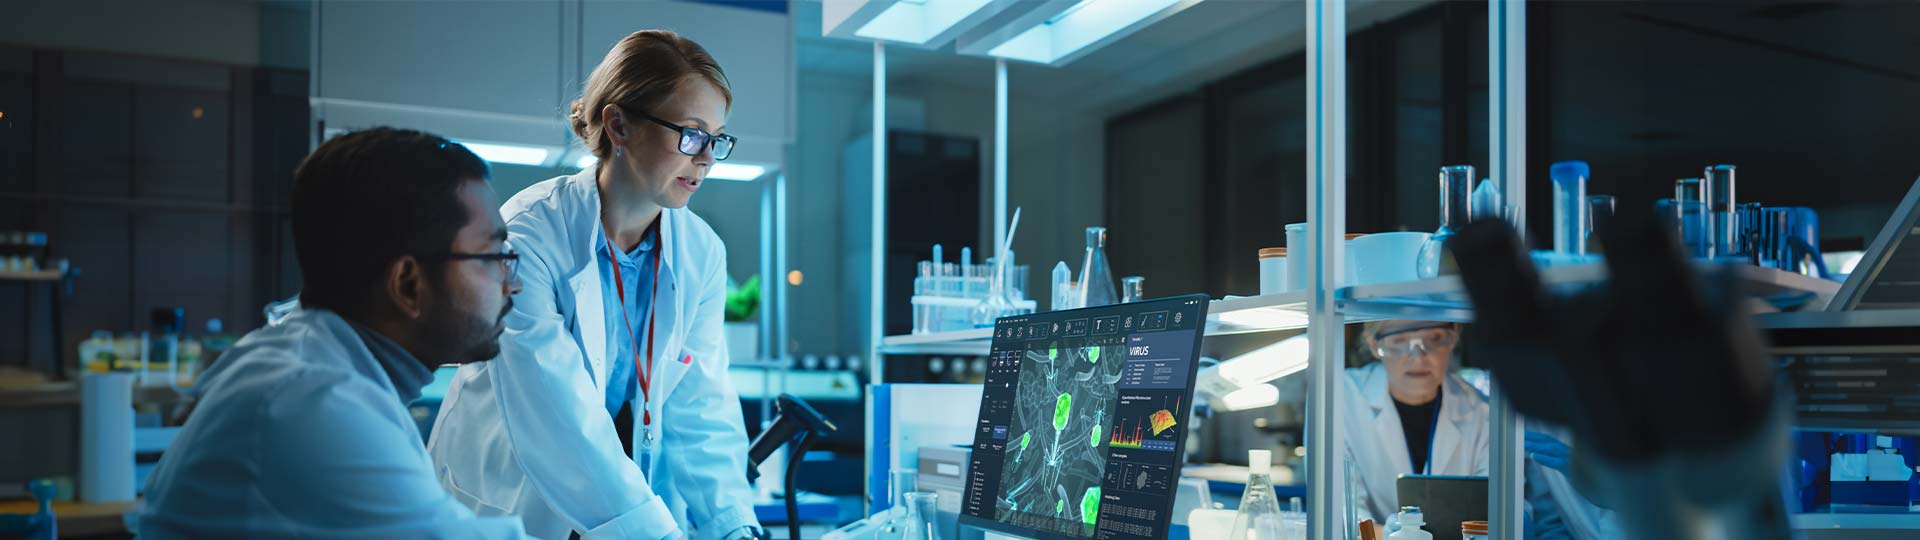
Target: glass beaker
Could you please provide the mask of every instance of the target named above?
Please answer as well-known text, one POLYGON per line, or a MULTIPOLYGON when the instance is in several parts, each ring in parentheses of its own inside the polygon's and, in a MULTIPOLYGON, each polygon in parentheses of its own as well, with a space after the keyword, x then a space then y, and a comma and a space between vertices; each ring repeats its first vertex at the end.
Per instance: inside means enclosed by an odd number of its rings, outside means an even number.
POLYGON ((1610 227, 1610 223, 1615 213, 1616 205, 1616 197, 1609 195, 1588 196, 1588 224, 1586 236, 1587 240, 1587 253, 1594 254, 1604 253, 1604 246, 1598 231, 1610 227))
POLYGON ((1122 292, 1121 303, 1130 303, 1139 301, 1144 299, 1144 277, 1140 276, 1129 276, 1123 278, 1121 290, 1122 292))
POLYGON ((1440 191, 1441 195, 1439 213, 1441 222, 1439 227, 1421 248, 1416 260, 1416 275, 1422 279, 1456 273, 1456 268, 1444 250, 1444 243, 1467 223, 1471 214, 1469 198, 1469 190, 1475 176, 1473 167, 1469 165, 1442 166, 1439 173, 1440 191))
POLYGON ((1706 182, 1708 210, 1710 218, 1709 229, 1712 233, 1711 241, 1714 253, 1719 256, 1741 255, 1738 228, 1738 209, 1735 197, 1735 166, 1723 164, 1707 167, 1704 172, 1706 182))
POLYGON ((1675 216, 1678 222, 1681 243, 1688 255, 1698 258, 1710 258, 1715 255, 1714 250, 1712 225, 1709 220, 1707 201, 1709 195, 1706 182, 1699 178, 1678 179, 1675 184, 1675 216))
POLYGON ((937 540, 941 538, 936 523, 938 494, 931 492, 916 491, 905 494, 907 513, 903 516, 902 535, 903 540, 937 540))

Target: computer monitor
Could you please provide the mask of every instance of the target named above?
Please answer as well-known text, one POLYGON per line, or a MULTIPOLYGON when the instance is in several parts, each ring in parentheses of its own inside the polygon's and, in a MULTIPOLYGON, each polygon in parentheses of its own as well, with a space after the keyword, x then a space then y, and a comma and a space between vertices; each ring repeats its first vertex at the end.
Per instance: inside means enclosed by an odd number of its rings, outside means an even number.
POLYGON ((1141 302, 1002 318, 995 326, 960 519, 962 525, 1035 540, 1119 540, 1167 538, 1183 455, 1208 299, 1202 294, 1141 302))

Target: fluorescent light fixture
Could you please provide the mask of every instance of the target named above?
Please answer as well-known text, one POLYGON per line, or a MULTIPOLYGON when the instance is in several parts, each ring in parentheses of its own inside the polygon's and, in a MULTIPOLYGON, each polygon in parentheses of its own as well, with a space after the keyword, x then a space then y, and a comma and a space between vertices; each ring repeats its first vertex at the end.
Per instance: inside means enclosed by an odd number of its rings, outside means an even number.
POLYGON ((454 141, 466 147, 482 159, 490 162, 523 165, 539 166, 546 165, 551 151, 546 148, 517 145, 460 141, 454 141))
POLYGON ((1051 65, 1066 64, 1104 45, 1196 4, 1202 0, 1054 0, 1043 4, 1001 28, 962 36, 959 41, 959 52, 1051 65))
POLYGON ((1220 323, 1234 327, 1259 330, 1266 329, 1272 329, 1304 325, 1306 321, 1306 314, 1279 309, 1269 308, 1267 309, 1252 309, 1224 312, 1214 316, 1220 323))
POLYGON ((728 163, 720 162, 713 165, 707 177, 709 179, 736 181, 751 181, 759 178, 767 172, 768 168, 760 165, 728 163))
POLYGON ((1305 370, 1308 364, 1309 344, 1306 335, 1301 334, 1224 361, 1218 367, 1222 377, 1243 387, 1266 383, 1305 370))
POLYGON ((1279 392, 1277 388, 1268 384, 1259 384, 1254 386, 1243 388, 1223 396, 1214 403, 1214 408, 1226 411, 1237 411, 1272 406, 1279 403, 1279 392))
POLYGON ((835 37, 884 41, 928 48, 942 47, 960 33, 987 20, 1008 6, 1025 0, 826 0, 823 6, 823 34, 835 37))
POLYGON ((1278 390, 1269 382, 1305 370, 1308 365, 1309 349, 1307 336, 1303 334, 1289 338, 1201 369, 1196 382, 1197 389, 1214 409, 1232 411, 1271 406, 1278 403, 1278 390))

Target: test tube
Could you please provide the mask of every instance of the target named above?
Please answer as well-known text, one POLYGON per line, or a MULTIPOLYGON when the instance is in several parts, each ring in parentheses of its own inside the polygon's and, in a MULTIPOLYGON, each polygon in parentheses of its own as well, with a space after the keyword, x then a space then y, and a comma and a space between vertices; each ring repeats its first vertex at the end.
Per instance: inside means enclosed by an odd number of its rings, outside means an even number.
POLYGON ((1739 254, 1737 203, 1735 196, 1735 165, 1721 164, 1707 167, 1704 172, 1706 183, 1708 210, 1710 218, 1708 224, 1712 237, 1713 252, 1719 256, 1727 256, 1739 254))
POLYGON ((1590 166, 1584 161, 1565 161, 1552 164, 1550 174, 1554 188, 1554 251, 1561 254, 1584 254, 1586 241, 1584 233, 1588 224, 1586 214, 1588 207, 1586 196, 1586 186, 1590 172, 1590 166))
POLYGON ((1604 229, 1609 228, 1616 209, 1616 197, 1609 195, 1596 195, 1588 197, 1588 224, 1586 236, 1588 239, 1587 252, 1596 254, 1605 252, 1600 236, 1597 232, 1604 229))
POLYGON ((1693 257, 1710 258, 1714 256, 1711 224, 1707 218, 1707 202, 1710 196, 1708 184, 1702 178, 1686 178, 1675 181, 1675 202, 1681 241, 1689 255, 1693 257))

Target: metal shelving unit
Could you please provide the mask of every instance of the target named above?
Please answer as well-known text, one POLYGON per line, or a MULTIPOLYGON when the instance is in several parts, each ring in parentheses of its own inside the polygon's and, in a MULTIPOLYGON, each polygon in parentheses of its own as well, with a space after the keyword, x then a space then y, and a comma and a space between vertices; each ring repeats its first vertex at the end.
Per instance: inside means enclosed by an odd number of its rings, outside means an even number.
MULTIPOLYGON (((1212 336, 1307 328, 1306 291, 1294 291, 1287 293, 1213 300, 1209 309, 1205 335, 1212 336)), ((881 354, 913 354, 988 355, 991 343, 991 329, 966 330, 923 334, 890 336, 883 339, 880 350, 881 354)))
MULTIPOLYGON (((1457 277, 1354 287, 1341 287, 1346 221, 1346 71, 1347 0, 1310 0, 1305 3, 1306 30, 1308 243, 1291 252, 1308 258, 1307 289, 1282 294, 1214 300, 1209 310, 1207 336, 1307 328, 1310 344, 1306 475, 1310 539, 1329 540, 1353 536, 1353 523, 1344 512, 1348 477, 1338 461, 1317 457, 1341 455, 1343 434, 1337 430, 1346 350, 1345 324, 1383 318, 1470 321, 1473 314, 1457 277)), ((1488 10, 1490 178, 1504 188, 1510 221, 1526 222, 1526 6, 1524 0, 1494 0, 1488 10)), ((1524 515, 1522 421, 1496 388, 1492 395, 1492 445, 1489 511, 1492 538, 1518 538, 1524 515)), ((869 341, 873 383, 883 383, 887 354, 988 354, 990 329, 886 337, 881 329, 882 252, 870 252, 869 341)), ((884 229, 886 79, 885 43, 873 42, 873 134, 871 246, 886 246, 884 229)), ((1747 267, 1735 270, 1761 295, 1796 297, 1807 307, 1821 307, 1838 292, 1839 284, 1775 270, 1747 267)), ((1606 268, 1598 264, 1543 269, 1542 279, 1551 287, 1572 288, 1603 282, 1606 268)), ((1007 203, 1004 152, 997 152, 994 173, 994 246, 1002 242, 1007 203)), ((1006 149, 1006 72, 1003 61, 996 66, 996 149, 1006 149)))
MULTIPOLYGON (((1450 276, 1407 282, 1341 288, 1336 293, 1341 312, 1351 317, 1361 317, 1471 322, 1473 313, 1459 279, 1450 276)), ((1779 270, 1746 265, 1699 262, 1694 267, 1702 272, 1731 271, 1745 283, 1748 292, 1773 304, 1808 309, 1822 309, 1839 290, 1841 283, 1779 270)), ((1569 292, 1605 282, 1607 272, 1603 263, 1546 268, 1540 272, 1541 283, 1550 291, 1569 292)))

